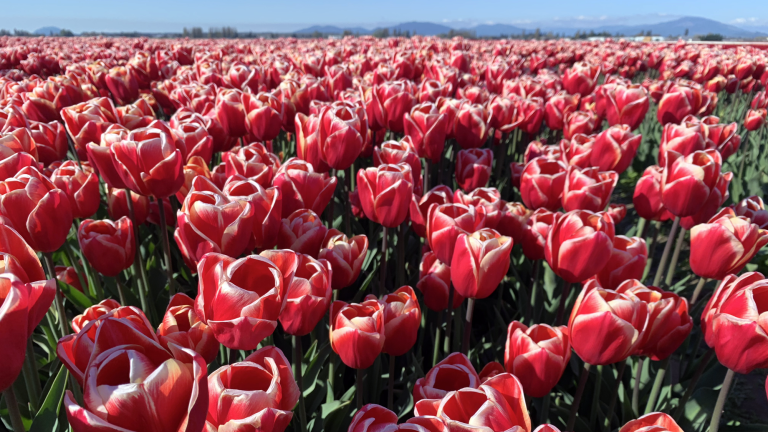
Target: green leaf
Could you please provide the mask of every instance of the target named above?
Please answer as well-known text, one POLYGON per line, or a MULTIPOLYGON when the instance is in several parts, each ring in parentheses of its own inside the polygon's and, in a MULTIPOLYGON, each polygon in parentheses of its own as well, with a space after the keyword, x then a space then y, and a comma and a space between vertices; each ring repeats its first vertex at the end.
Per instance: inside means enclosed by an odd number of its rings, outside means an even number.
POLYGON ((31 426, 29 432, 49 432, 55 430, 55 427, 66 388, 69 374, 65 367, 61 367, 49 390, 41 407, 37 414, 34 418, 31 426))
POLYGON ((71 286, 60 281, 59 280, 58 285, 65 297, 69 300, 82 312, 89 307, 93 306, 93 302, 84 294, 78 290, 71 286))

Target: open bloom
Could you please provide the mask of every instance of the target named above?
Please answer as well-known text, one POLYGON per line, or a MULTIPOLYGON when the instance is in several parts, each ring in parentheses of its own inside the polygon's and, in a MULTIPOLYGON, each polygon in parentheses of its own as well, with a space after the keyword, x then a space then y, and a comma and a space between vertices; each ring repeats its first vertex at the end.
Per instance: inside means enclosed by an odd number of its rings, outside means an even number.
POLYGON ((475 369, 467 357, 461 353, 451 353, 444 359, 431 368, 424 377, 417 380, 414 386, 413 394, 414 402, 418 402, 423 399, 440 400, 450 392, 466 388, 477 388, 480 384, 480 379, 475 369))
POLYGON ((383 349, 385 338, 384 307, 378 300, 373 299, 357 304, 350 304, 340 301, 334 302, 331 307, 331 325, 330 334, 331 346, 346 366, 356 369, 365 369, 371 366, 383 349))
POLYGON ((183 167, 184 161, 181 153, 170 140, 170 136, 159 129, 148 128, 133 130, 126 140, 113 144, 110 148, 113 163, 118 173, 128 189, 142 195, 152 195, 158 198, 165 198, 176 193, 184 183, 183 167))
POLYGON ((570 360, 571 348, 567 326, 551 327, 545 324, 539 324, 529 327, 517 321, 509 323, 506 343, 504 361, 506 371, 516 376, 521 381, 525 394, 535 397, 542 397, 548 394, 558 382, 570 360))
POLYGON ((166 349, 170 349, 169 344, 175 344, 181 347, 190 349, 200 354, 207 363, 211 363, 219 353, 220 344, 215 338, 210 327, 202 322, 194 310, 194 300, 181 292, 173 296, 170 301, 157 332, 160 342, 166 349))
POLYGON ((562 203, 563 207, 566 211, 577 210, 589 210, 595 212, 601 211, 605 208, 618 181, 618 175, 615 171, 599 172, 597 167, 581 169, 575 166, 569 166, 566 174, 562 197, 562 203))
POLYGON ((520 179, 520 192, 522 200, 527 207, 534 210, 542 207, 552 211, 557 210, 561 205, 561 199, 566 179, 566 167, 562 162, 549 160, 543 157, 538 157, 526 164, 520 179))
POLYGON ((287 334, 303 336, 311 332, 326 313, 330 304, 332 291, 331 284, 332 271, 329 263, 322 259, 318 261, 308 255, 297 254, 298 263, 287 291, 287 296, 285 307, 279 317, 280 322, 287 334))

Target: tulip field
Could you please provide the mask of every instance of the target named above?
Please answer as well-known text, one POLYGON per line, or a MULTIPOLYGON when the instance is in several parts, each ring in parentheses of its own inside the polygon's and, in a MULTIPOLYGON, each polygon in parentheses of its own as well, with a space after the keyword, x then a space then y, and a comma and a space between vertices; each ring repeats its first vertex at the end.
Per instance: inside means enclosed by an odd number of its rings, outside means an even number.
POLYGON ((768 432, 768 236, 768 214, 762 198, 768 194, 768 51, 756 46, 602 41, 344 37, 340 39, 177 39, 1 36, 0 51, 0 419, 12 432, 683 432, 768 432))

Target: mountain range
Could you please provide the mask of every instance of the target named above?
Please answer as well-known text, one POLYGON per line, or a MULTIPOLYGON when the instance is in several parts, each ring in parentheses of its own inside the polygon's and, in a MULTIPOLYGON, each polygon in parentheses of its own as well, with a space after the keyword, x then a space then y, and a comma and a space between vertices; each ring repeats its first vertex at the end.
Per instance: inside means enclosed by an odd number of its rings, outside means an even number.
MULTIPOLYGON (((584 32, 593 31, 597 33, 607 32, 611 34, 630 36, 650 31, 654 35, 667 36, 686 36, 705 35, 711 33, 720 34, 728 38, 756 38, 768 36, 766 32, 760 31, 754 27, 747 29, 713 20, 699 17, 684 17, 673 20, 650 24, 634 25, 617 25, 587 26, 580 28, 573 25, 567 27, 554 23, 541 25, 537 28, 542 34, 550 33, 566 36, 573 36, 577 31, 584 32)), ((480 24, 468 27, 459 28, 428 22, 417 22, 413 21, 390 26, 371 29, 360 27, 349 28, 333 26, 314 26, 292 32, 294 34, 311 34, 317 32, 324 34, 342 34, 346 29, 355 34, 370 34, 388 28, 390 35, 397 31, 403 33, 407 31, 411 34, 430 36, 445 34, 452 30, 473 32, 477 37, 496 37, 508 35, 519 35, 524 32, 530 34, 537 29, 521 25, 497 24, 480 24)))

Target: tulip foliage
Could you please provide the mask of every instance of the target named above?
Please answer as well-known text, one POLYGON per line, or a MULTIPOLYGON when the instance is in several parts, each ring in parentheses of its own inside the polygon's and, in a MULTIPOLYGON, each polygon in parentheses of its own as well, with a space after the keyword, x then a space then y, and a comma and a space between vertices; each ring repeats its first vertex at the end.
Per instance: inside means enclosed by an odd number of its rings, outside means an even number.
POLYGON ((395 432, 655 432, 768 430, 768 417, 738 401, 765 399, 761 370, 768 368, 768 216, 764 202, 768 181, 768 53, 754 46, 548 40, 480 40, 456 38, 230 39, 26 38, 1 36, 0 41, 0 317, 0 419, 13 432, 236 432, 395 432))

